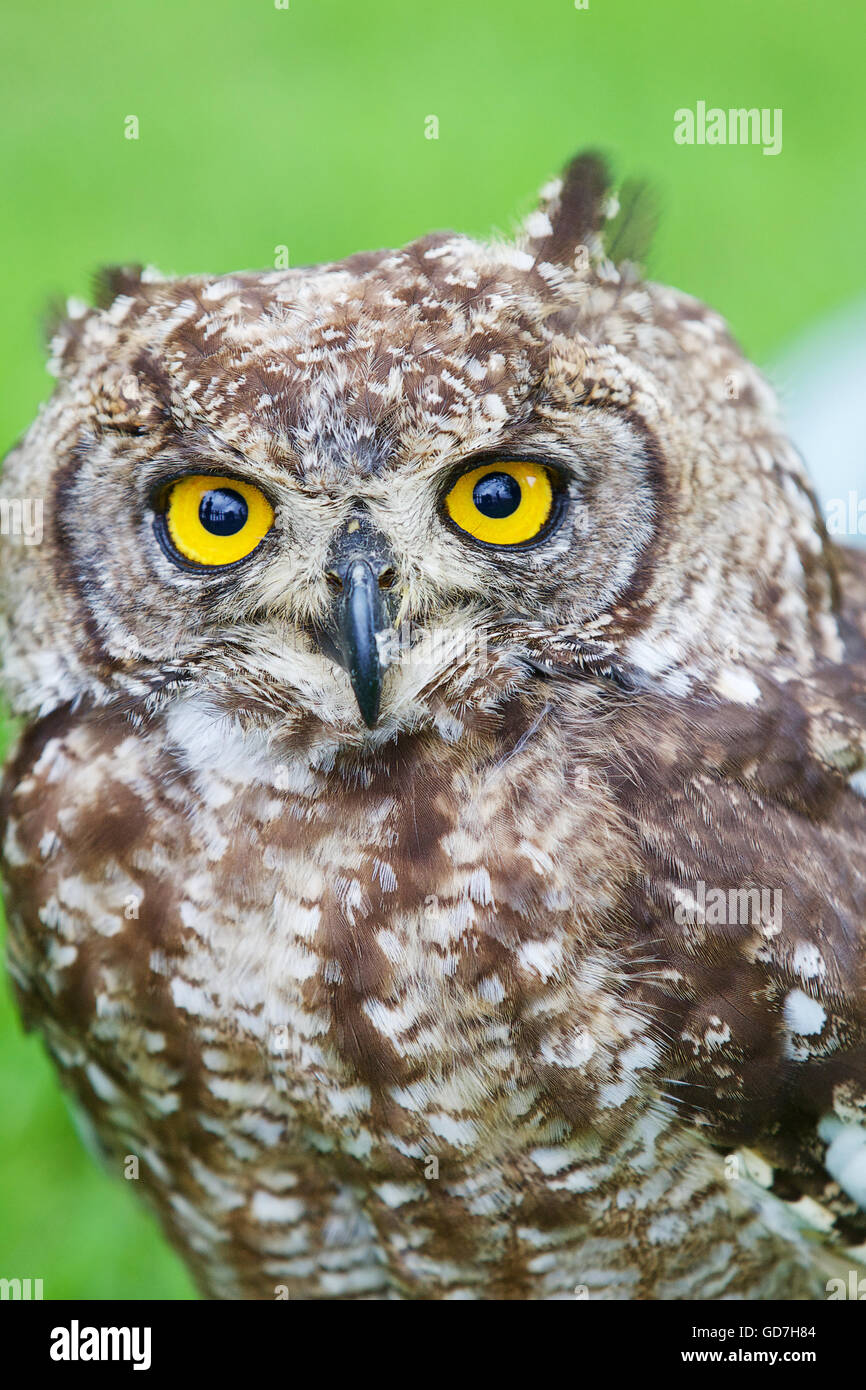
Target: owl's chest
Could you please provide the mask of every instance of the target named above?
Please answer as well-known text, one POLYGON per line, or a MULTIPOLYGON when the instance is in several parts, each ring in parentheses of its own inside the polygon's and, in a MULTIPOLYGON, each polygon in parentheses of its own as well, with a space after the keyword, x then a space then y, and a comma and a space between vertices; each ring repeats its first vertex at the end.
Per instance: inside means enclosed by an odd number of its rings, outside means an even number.
MULTIPOLYGON (((223 766, 199 778, 195 813, 183 810, 187 871, 173 881, 173 914, 182 927, 176 952, 152 954, 150 965, 168 991, 196 1057, 204 1097, 230 1095, 321 1145, 331 1144, 385 1169, 393 1166, 394 1144, 420 1158, 438 1145, 456 1158, 519 1149, 522 1126, 532 1142, 565 1128, 559 1100, 589 1121, 602 1084, 615 1078, 617 1056, 638 1041, 638 1026, 607 985, 604 962, 586 938, 615 902, 620 844, 614 825, 586 794, 578 804, 563 780, 563 764, 512 759, 508 770, 473 766, 454 754, 431 753, 338 779, 313 774, 306 764, 282 761, 270 782, 244 785, 223 766)), ((624 1102, 641 1086, 634 1069, 621 1087, 624 1102)), ((655 1055, 649 1045, 638 1061, 647 1066, 655 1055)))
POLYGON ((521 836, 468 831, 461 822, 467 805, 436 805, 434 798, 409 802, 390 796, 358 796, 354 806, 328 801, 304 809, 281 800, 258 805, 273 820, 231 825, 231 816, 217 816, 203 842, 211 847, 185 885, 178 913, 185 926, 182 954, 153 960, 153 969, 170 973, 167 984, 190 1038, 201 1037, 199 1053, 204 1088, 219 1091, 230 1067, 258 1092, 257 1106, 358 1158, 370 1157, 385 1135, 425 1154, 438 1137, 463 1154, 507 1128, 513 1134, 529 1060, 520 1053, 520 1015, 567 943, 562 902, 557 910, 545 871, 521 836))

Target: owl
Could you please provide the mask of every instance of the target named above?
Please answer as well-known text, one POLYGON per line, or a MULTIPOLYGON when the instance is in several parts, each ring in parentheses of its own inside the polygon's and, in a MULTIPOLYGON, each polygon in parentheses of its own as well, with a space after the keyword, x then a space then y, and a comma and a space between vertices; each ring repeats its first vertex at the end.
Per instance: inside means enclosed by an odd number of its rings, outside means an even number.
POLYGON ((601 159, 582 154, 550 185, 514 240, 483 242, 449 232, 316 267, 173 279, 136 269, 104 273, 95 308, 73 302, 52 343, 57 392, 4 464, 2 498, 42 506, 43 538, 6 536, 0 607, 4 686, 22 731, 6 767, 1 816, 10 970, 26 1025, 37 1027, 101 1154, 117 1174, 130 1171, 207 1298, 332 1300, 813 1299, 864 1266, 866 1211, 866 555, 832 546, 769 389, 709 308, 644 278, 637 254, 644 202, 633 187, 614 197, 601 159))

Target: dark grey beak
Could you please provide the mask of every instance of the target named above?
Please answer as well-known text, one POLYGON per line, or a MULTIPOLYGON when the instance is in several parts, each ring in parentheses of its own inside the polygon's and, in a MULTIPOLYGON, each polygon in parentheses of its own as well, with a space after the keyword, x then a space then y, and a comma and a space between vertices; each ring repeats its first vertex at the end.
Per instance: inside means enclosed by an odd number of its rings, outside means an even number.
POLYGON ((393 587, 396 575, 393 558, 385 538, 364 519, 356 519, 343 528, 335 538, 326 567, 327 580, 334 593, 333 617, 324 636, 323 645, 347 671, 363 720, 372 729, 379 718, 383 674, 386 666, 377 639, 391 628, 396 601, 393 587))

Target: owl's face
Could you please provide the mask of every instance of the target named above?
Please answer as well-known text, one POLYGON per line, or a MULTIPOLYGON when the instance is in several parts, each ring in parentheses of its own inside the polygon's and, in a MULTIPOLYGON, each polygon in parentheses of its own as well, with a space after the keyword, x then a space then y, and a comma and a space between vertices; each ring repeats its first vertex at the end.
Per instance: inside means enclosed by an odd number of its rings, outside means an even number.
POLYGON ((195 693, 209 707, 286 736, 323 734, 358 745, 380 744, 404 730, 433 727, 452 740, 565 659, 628 683, 722 679, 744 646, 760 658, 812 647, 810 607, 774 591, 820 544, 798 466, 773 423, 769 394, 729 341, 717 317, 604 258, 601 202, 576 213, 567 184, 554 184, 517 245, 496 247, 442 234, 387 252, 306 270, 169 281, 147 276, 114 283, 105 309, 73 314, 54 344, 61 389, 6 468, 3 494, 45 498, 48 544, 29 552, 6 584, 6 644, 24 708, 83 698, 123 701, 141 711, 195 693))

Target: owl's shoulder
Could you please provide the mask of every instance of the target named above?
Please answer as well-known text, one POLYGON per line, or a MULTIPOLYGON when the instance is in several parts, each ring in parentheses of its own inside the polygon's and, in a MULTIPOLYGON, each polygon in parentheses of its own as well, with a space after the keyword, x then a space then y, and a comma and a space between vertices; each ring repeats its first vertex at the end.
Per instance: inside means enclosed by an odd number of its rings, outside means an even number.
POLYGON ((774 1190, 789 1198, 817 1200, 844 1233, 861 1240, 866 1232, 866 755, 866 672, 860 626, 866 567, 858 556, 842 569, 844 660, 819 665, 807 676, 751 670, 751 701, 684 699, 659 704, 653 719, 632 724, 628 766, 617 793, 640 842, 642 868, 628 894, 635 943, 647 943, 653 966, 635 967, 638 996, 663 1019, 671 1040, 667 1054, 679 1112, 719 1147, 744 1145, 768 1158, 774 1190))

